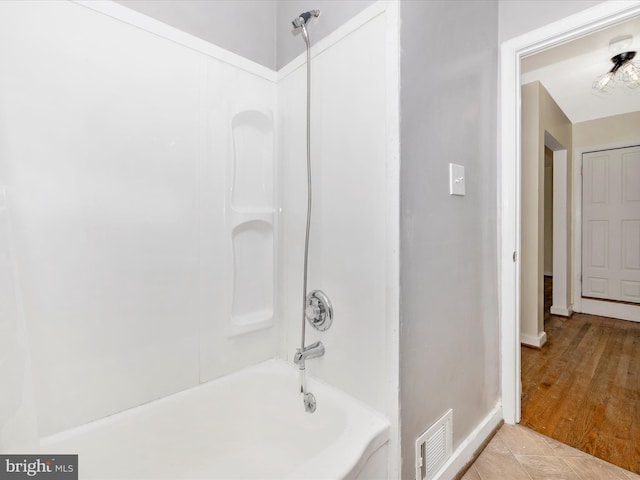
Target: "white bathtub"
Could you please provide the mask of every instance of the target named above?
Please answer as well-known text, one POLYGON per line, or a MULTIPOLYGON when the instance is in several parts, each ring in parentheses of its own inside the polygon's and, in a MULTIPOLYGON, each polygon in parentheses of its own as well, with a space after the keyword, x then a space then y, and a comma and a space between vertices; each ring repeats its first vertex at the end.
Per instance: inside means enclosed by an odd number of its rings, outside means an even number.
POLYGON ((79 453, 79 479, 301 479, 386 478, 386 445, 389 437, 389 423, 383 416, 360 402, 337 390, 308 377, 306 383, 317 399, 317 411, 312 414, 305 412, 299 391, 297 371, 283 361, 271 360, 237 373, 77 428, 44 438, 41 442, 41 453, 79 453))

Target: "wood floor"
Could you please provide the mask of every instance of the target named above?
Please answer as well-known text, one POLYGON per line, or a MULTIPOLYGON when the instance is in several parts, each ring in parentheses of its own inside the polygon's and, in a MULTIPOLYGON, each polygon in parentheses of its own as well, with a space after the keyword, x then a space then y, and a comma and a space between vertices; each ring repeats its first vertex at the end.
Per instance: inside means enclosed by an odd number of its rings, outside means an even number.
POLYGON ((547 344, 540 350, 522 347, 522 424, 538 432, 635 473, 640 474, 640 323, 630 322, 583 314, 574 314, 571 319, 545 314, 545 328, 548 338, 547 344))

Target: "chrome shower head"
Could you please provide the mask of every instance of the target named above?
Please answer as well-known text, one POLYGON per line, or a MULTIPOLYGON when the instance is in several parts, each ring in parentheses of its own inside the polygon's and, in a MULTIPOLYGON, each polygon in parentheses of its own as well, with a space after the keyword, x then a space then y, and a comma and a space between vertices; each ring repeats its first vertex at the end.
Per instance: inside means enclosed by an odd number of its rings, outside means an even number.
POLYGON ((294 28, 300 28, 305 26, 309 21, 313 17, 319 17, 321 11, 317 10, 312 10, 307 12, 302 13, 292 21, 294 28))

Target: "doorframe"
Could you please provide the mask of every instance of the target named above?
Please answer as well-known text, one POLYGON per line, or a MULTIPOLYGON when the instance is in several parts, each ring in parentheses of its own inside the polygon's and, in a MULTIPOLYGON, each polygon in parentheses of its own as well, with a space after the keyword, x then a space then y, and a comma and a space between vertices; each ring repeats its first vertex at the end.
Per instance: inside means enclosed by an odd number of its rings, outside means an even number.
POLYGON ((583 177, 582 172, 583 154, 593 152, 640 146, 640 136, 633 140, 589 146, 577 147, 574 151, 574 173, 573 177, 574 229, 575 234, 573 243, 574 257, 574 294, 573 299, 574 311, 583 312, 588 309, 588 313, 639 322, 640 306, 621 304, 613 304, 592 299, 582 299, 582 237, 583 233, 582 212, 582 195, 583 177), (615 315, 611 315, 611 308, 615 308, 615 315))
POLYGON ((568 168, 568 149, 556 139, 549 132, 545 131, 545 147, 550 148, 553 154, 553 173, 552 190, 553 206, 552 210, 553 220, 552 255, 553 259, 552 268, 553 283, 552 288, 552 303, 550 309, 551 314, 568 317, 573 313, 572 305, 569 300, 571 284, 570 263, 571 253, 569 249, 570 226, 567 220, 571 202, 568 190, 569 173, 568 168))
POLYGON ((498 124, 498 141, 500 153, 498 161, 498 211, 499 215, 498 238, 498 273, 499 295, 500 359, 501 398, 505 423, 518 424, 521 415, 520 312, 520 260, 517 255, 520 250, 520 174, 521 152, 520 85, 521 81, 520 64, 523 57, 555 46, 631 18, 640 15, 640 0, 604 2, 588 9, 504 42, 500 45, 500 63, 499 82, 500 102, 498 124))

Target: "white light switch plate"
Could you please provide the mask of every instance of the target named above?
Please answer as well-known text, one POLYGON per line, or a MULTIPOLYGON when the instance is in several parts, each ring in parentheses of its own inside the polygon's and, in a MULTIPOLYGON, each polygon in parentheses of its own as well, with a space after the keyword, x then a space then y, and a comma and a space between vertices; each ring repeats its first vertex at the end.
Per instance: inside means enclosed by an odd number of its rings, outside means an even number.
POLYGON ((464 166, 453 164, 450 163, 450 195, 465 195, 465 177, 464 166))

